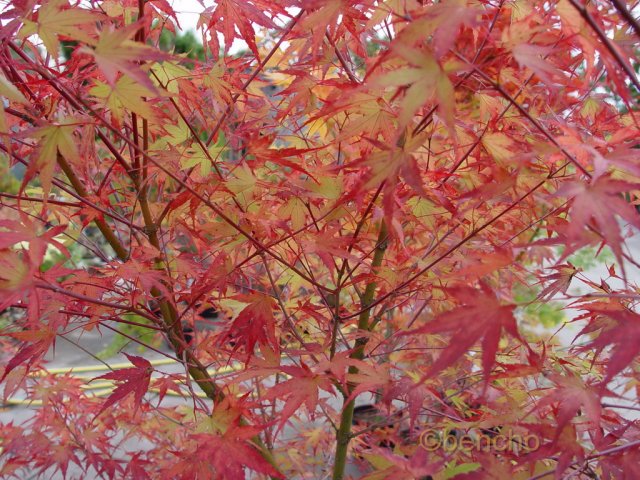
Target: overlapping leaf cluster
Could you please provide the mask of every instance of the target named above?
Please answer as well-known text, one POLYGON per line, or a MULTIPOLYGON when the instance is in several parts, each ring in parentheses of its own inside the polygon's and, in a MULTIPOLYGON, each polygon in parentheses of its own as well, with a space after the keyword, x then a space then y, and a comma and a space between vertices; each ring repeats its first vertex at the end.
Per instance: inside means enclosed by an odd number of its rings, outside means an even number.
POLYGON ((632 478, 637 475, 639 432, 628 414, 637 402, 639 331, 633 270, 637 264, 624 242, 630 227, 640 228, 635 202, 640 180, 639 128, 634 97, 639 26, 623 2, 564 0, 556 2, 460 0, 433 1, 221 0, 203 10, 198 25, 206 59, 197 61, 158 48, 162 32, 179 26, 174 10, 165 0, 74 3, 41 0, 6 4, 0 29, 0 156, 12 172, 23 172, 20 186, 0 192, 0 306, 16 318, 1 325, 14 350, 0 371, 6 397, 19 392, 43 402, 28 425, 2 425, 0 474, 7 478, 76 468, 108 478, 242 478, 248 471, 275 478, 344 476, 346 463, 356 463, 367 478, 541 478, 547 474, 592 478, 632 478), (130 356, 133 367, 101 376, 117 385, 106 401, 88 396, 73 379, 45 374, 43 357, 60 336, 77 329, 119 330, 124 324, 149 329, 170 348, 163 353, 184 365, 184 375, 164 374, 139 356, 130 356), (424 430, 494 436, 504 431, 537 437, 539 449, 427 451, 417 439, 424 430), (537 289, 540 303, 576 294, 580 339, 561 342, 538 324, 518 292, 537 289), (605 278, 595 278, 567 260, 575 251, 609 246, 615 259, 605 278), (364 426, 353 418, 355 401, 373 402, 386 421, 364 426), (169 407, 161 399, 169 389, 193 399, 183 407, 169 407), (203 329, 197 314, 205 307, 221 313, 212 328, 203 329), (91 265, 74 263, 70 249, 94 259, 91 265), (74 47, 67 61, 61 57, 60 42, 74 47), (239 369, 220 376, 210 373, 231 364, 239 369), (160 389, 160 400, 145 394, 149 386, 160 389), (245 42, 247 49, 234 54, 233 42, 245 42))

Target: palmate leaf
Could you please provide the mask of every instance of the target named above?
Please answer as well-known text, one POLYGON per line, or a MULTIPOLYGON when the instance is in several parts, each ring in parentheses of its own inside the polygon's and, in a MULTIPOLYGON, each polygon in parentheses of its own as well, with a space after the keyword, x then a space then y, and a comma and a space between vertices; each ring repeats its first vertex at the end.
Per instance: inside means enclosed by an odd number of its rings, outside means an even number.
MULTIPOLYGON (((378 139, 380 135, 389 143, 394 141, 397 114, 392 110, 392 103, 388 101, 389 94, 385 94, 383 86, 376 89, 370 88, 366 91, 345 85, 339 86, 336 92, 329 97, 321 109, 308 120, 307 124, 312 124, 319 121, 327 124, 329 119, 341 126, 336 133, 336 140, 340 141, 359 136, 366 138, 378 139), (347 114, 349 122, 343 120, 347 114)), ((292 93, 292 89, 287 89, 279 94, 292 93)), ((294 102, 290 99, 288 110, 294 102)), ((299 103, 304 103, 302 98, 299 103)))
POLYGON ((352 43, 358 55, 364 56, 365 52, 361 39, 361 33, 369 17, 370 12, 374 6, 374 2, 370 0, 365 0, 358 2, 345 2, 341 0, 327 0, 319 2, 309 2, 309 14, 301 21, 301 27, 311 31, 312 35, 308 43, 314 53, 320 48, 324 40, 325 32, 332 38, 338 38, 350 35, 353 39, 352 43))
POLYGON ((423 326, 405 333, 405 335, 451 333, 449 344, 430 367, 426 376, 432 376, 449 367, 457 360, 470 350, 472 346, 481 340, 482 350, 482 366, 486 380, 494 363, 499 341, 503 331, 522 342, 513 312, 515 305, 503 305, 486 284, 482 284, 480 290, 465 286, 450 287, 446 289, 449 294, 459 302, 460 306, 448 312, 439 315, 423 326))
POLYGON ((28 104, 27 100, 17 87, 8 81, 8 80, 4 75, 0 74, 0 96, 7 98, 9 101, 18 102, 24 104, 28 104))
POLYGON ((253 427, 232 426, 223 435, 216 435, 201 433, 192 434, 188 438, 189 444, 194 448, 190 455, 182 451, 171 452, 177 457, 167 469, 166 473, 172 478, 195 478, 212 479, 216 478, 241 479, 247 478, 245 469, 247 468, 275 479, 284 477, 257 452, 250 444, 250 440, 259 431, 253 427))
POLYGON ((0 249, 0 309, 4 310, 16 299, 20 297, 33 286, 33 276, 37 270, 35 264, 31 260, 27 252, 19 252, 7 249, 0 249))
POLYGON ((559 71, 551 64, 543 59, 544 57, 550 55, 552 51, 552 47, 546 47, 527 44, 518 44, 513 49, 513 55, 520 65, 530 68, 536 75, 548 85, 553 86, 552 78, 559 76, 559 71))
POLYGON ((586 318, 590 320, 588 325, 582 329, 578 336, 598 334, 595 338, 585 346, 582 350, 596 351, 599 355, 608 347, 612 347, 606 365, 606 373, 602 382, 606 384, 635 361, 640 351, 640 316, 612 298, 610 301, 591 302, 580 305, 580 309, 587 312, 579 318, 586 318))
POLYGON ((77 146, 77 141, 74 137, 74 132, 80 124, 78 119, 70 118, 66 118, 61 121, 25 132, 25 136, 38 139, 37 155, 34 161, 30 163, 23 180, 23 188, 34 175, 38 173, 42 186, 44 197, 47 197, 51 189, 53 175, 57 160, 57 155, 60 154, 68 161, 72 163, 77 161, 79 157, 77 146))
POLYGON ((23 364, 27 363, 27 370, 44 356, 53 344, 56 337, 56 332, 50 328, 42 328, 44 329, 9 333, 4 335, 9 335, 13 338, 25 342, 18 351, 4 367, 4 370, 0 379, 1 383, 14 369, 23 364))
POLYGON ((150 362, 142 357, 126 354, 125 355, 131 362, 134 366, 130 368, 121 369, 96 377, 92 381, 100 379, 114 380, 119 383, 103 404, 96 416, 98 416, 104 411, 111 406, 127 397, 130 393, 134 393, 134 409, 137 410, 141 406, 143 398, 149 387, 151 376, 154 370, 150 362))
POLYGON ((219 0, 214 7, 208 7, 201 16, 200 24, 207 24, 213 33, 211 40, 217 52, 220 48, 216 34, 219 30, 225 39, 224 52, 228 52, 235 38, 240 38, 245 41, 256 57, 261 57, 256 43, 256 27, 278 28, 272 19, 264 14, 265 9, 275 14, 283 14, 288 15, 284 9, 260 0, 219 0), (268 4, 268 9, 263 8, 268 4))
POLYGON ((550 267, 557 272, 540 278, 540 283, 547 283, 546 287, 539 293, 537 299, 545 301, 552 299, 557 293, 566 293, 574 276, 582 270, 579 268, 575 268, 569 261, 568 263, 550 267))
MULTIPOLYGON (((635 209, 621 197, 621 193, 635 190, 639 188, 637 184, 615 179, 608 175, 604 175, 594 180, 589 184, 574 182, 568 182, 556 193, 572 199, 570 214, 571 221, 566 231, 570 243, 579 245, 582 237, 588 234, 589 225, 594 225, 602 235, 605 242, 610 246, 624 273, 624 264, 622 247, 624 242, 616 215, 640 229, 640 217, 635 209)), ((569 248, 563 256, 569 255, 576 248, 569 248)))
POLYGON ((97 98, 102 100, 104 104, 111 112, 115 119, 121 122, 128 111, 132 111, 141 117, 150 120, 154 120, 156 115, 151 105, 146 98, 154 95, 153 91, 149 89, 129 76, 122 76, 112 85, 99 81, 90 89, 89 93, 97 98))
POLYGON ((94 23, 104 18, 100 14, 86 10, 78 6, 70 6, 67 0, 53 0, 43 4, 34 15, 34 20, 24 20, 24 24, 19 33, 19 37, 24 38, 37 33, 50 55, 57 59, 60 44, 58 36, 63 35, 89 44, 93 43, 93 37, 89 34, 94 28, 94 23))
POLYGON ((24 298, 34 287, 49 245, 55 246, 64 256, 69 257, 69 253, 65 246, 54 238, 65 230, 65 226, 57 226, 45 232, 41 232, 40 226, 31 222, 25 217, 22 221, 0 220, 0 312, 18 300, 24 298))
POLYGON ((104 28, 94 48, 83 47, 83 51, 92 55, 110 85, 115 86, 118 72, 128 75, 133 80, 150 91, 155 93, 157 89, 147 74, 140 66, 140 61, 151 60, 159 61, 170 57, 163 52, 146 45, 129 40, 140 28, 140 24, 135 23, 119 29, 104 28))
POLYGON ((285 424, 295 412, 299 410, 300 406, 304 404, 309 412, 313 417, 319 400, 319 392, 322 390, 332 393, 334 392, 332 381, 324 375, 310 370, 304 363, 301 367, 287 366, 281 366, 278 370, 291 377, 270 389, 266 393, 264 398, 268 400, 277 399, 282 400, 286 403, 280 413, 281 417, 278 428, 282 429, 285 424))
POLYGON ((576 416, 581 414, 582 408, 587 418, 592 424, 594 431, 599 432, 601 425, 602 408, 600 399, 601 393, 591 385, 586 384, 580 377, 571 374, 567 375, 561 375, 555 374, 549 376, 549 380, 553 381, 555 385, 551 392, 546 396, 537 404, 536 408, 544 409, 547 405, 555 405, 554 410, 557 417, 557 437, 561 434, 565 426, 576 416))
POLYGON ((446 71, 442 68, 433 55, 426 51, 422 51, 401 44, 393 46, 399 56, 407 60, 412 66, 405 67, 386 73, 376 80, 377 85, 386 86, 407 87, 400 105, 399 123, 401 127, 406 126, 417 112, 429 100, 435 100, 438 106, 439 111, 443 118, 450 126, 453 122, 454 106, 454 89, 446 71))
POLYGON ((228 331, 221 336, 220 343, 226 343, 229 341, 235 341, 234 350, 244 346, 246 354, 250 357, 253 355, 255 344, 268 346, 276 351, 279 351, 279 343, 276 338, 276 328, 273 310, 275 306, 275 300, 265 295, 257 294, 240 296, 236 299, 248 303, 237 316, 230 325, 228 331))

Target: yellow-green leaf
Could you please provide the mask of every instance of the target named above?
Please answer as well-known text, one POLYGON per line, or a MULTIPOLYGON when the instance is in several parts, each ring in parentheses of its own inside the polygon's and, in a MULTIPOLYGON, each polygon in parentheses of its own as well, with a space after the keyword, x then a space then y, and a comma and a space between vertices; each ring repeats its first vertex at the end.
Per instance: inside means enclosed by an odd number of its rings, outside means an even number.
POLYGON ((242 193, 248 193, 252 192, 256 184, 256 179, 249 167, 245 164, 243 164, 233 171, 233 175, 237 178, 228 179, 226 183, 228 189, 232 192, 237 194, 242 193))
POLYGON ((414 66, 408 66, 384 74, 375 82, 380 86, 396 86, 401 87, 409 85, 400 104, 399 122, 402 127, 408 125, 413 117, 424 105, 428 100, 433 99, 437 101, 441 114, 450 125, 453 121, 454 89, 447 75, 430 53, 400 45, 394 47, 398 54, 414 66))
POLYGON ((19 103, 26 104, 28 103, 27 100, 19 90, 10 82, 4 76, 0 74, 0 95, 6 98, 10 101, 14 101, 19 103))
POLYGON ((46 197, 50 191, 54 168, 56 164, 58 151, 65 159, 71 162, 77 161, 78 157, 78 151, 76 147, 77 141, 72 135, 77 125, 74 119, 69 118, 61 122, 44 127, 38 128, 30 132, 29 136, 40 139, 36 161, 34 167, 39 170, 44 196, 46 197))
POLYGON ((307 211, 305 204, 297 197, 292 197, 288 202, 279 209, 278 213, 284 218, 290 218, 294 231, 304 227, 307 211))
POLYGON ((114 86, 98 81, 94 87, 90 89, 90 93, 96 97, 104 100, 107 107, 118 120, 122 120, 126 110, 131 111, 149 120, 153 120, 155 116, 150 104, 143 98, 154 94, 143 86, 127 76, 122 76, 117 81, 114 86))
POLYGON ((71 7, 66 0, 52 0, 43 4, 37 12, 37 22, 25 19, 23 28, 19 31, 19 38, 25 38, 36 33, 40 37, 48 52, 56 59, 59 53, 59 44, 58 35, 63 35, 88 44, 94 43, 92 39, 82 28, 82 24, 91 24, 100 19, 100 15, 81 8, 79 6, 71 7))
POLYGON ((482 144, 493 157, 495 159, 499 162, 505 162, 510 160, 514 157, 514 153, 507 148, 513 143, 507 135, 503 133, 493 133, 484 135, 482 139, 482 144))

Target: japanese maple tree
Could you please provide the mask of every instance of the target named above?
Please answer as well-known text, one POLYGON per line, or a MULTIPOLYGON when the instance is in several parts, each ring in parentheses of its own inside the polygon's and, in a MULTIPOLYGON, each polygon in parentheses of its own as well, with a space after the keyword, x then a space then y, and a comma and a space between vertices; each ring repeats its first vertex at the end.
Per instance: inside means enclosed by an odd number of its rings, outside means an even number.
POLYGON ((2 362, 0 372, 4 401, 19 394, 35 404, 29 421, 0 424, 0 478, 62 477, 153 479, 325 478, 412 479, 561 477, 615 479, 640 477, 640 431, 634 419, 640 393, 640 293, 633 280, 638 264, 625 242, 640 225, 637 209, 640 175, 637 57, 640 35, 635 2, 595 0, 361 0, 220 0, 202 3, 196 36, 203 42, 197 56, 175 52, 165 36, 181 27, 173 5, 165 0, 20 0, 3 3, 0 26, 0 162, 0 293, 2 362), (129 366, 87 378, 48 370, 44 357, 61 338, 76 330, 112 331, 145 349, 128 349, 129 366), (506 438, 506 448, 448 448, 441 440, 506 438), (604 279, 575 262, 575 255, 609 252, 604 279), (143 357, 161 354, 182 367, 169 372, 143 357), (562 335, 567 318, 579 325, 573 336, 562 335), (93 395, 90 385, 111 385, 105 395, 93 395), (203 327, 203 311, 217 318, 203 327), (535 438, 535 449, 517 439, 535 438), (424 439, 432 432, 438 448, 424 439), (167 404, 170 393, 183 400, 167 404))

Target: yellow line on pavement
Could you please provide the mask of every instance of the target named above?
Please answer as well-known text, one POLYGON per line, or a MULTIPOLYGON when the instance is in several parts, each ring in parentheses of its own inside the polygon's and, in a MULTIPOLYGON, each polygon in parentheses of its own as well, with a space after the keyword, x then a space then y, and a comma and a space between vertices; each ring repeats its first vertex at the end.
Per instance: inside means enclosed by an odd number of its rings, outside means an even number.
MULTIPOLYGON (((65 367, 59 367, 47 369, 47 372, 53 374, 76 373, 105 371, 109 369, 105 364, 97 364, 95 365, 65 367)), ((152 366, 159 366, 177 364, 175 360, 167 358, 162 359, 158 359, 150 361, 152 366)), ((110 364, 109 367, 114 370, 134 367, 130 362, 119 362, 121 363, 110 364)), ((38 373, 34 373, 34 375, 38 375, 38 373)))
MULTIPOLYGON (((112 370, 116 370, 134 367, 130 362, 123 362, 119 363, 111 364, 108 366, 100 364, 74 367, 59 367, 48 369, 42 372, 31 372, 30 376, 36 377, 48 374, 84 373, 95 372, 109 371, 109 366, 112 370)), ((103 378, 101 382, 88 382, 80 387, 84 390, 91 391, 93 396, 103 397, 112 393, 114 386, 114 381, 103 378)), ((32 399, 21 399, 7 398, 0 406, 30 406, 34 407, 43 405, 42 400, 32 399)), ((243 365, 237 364, 235 365, 229 365, 216 369, 208 369, 209 374, 213 376, 237 371, 241 369, 243 365)), ((149 361, 153 367, 169 365, 183 365, 172 359, 165 358, 149 361)), ((203 398, 207 398, 203 392, 195 392, 191 393, 185 392, 186 398, 190 397, 194 394, 198 397, 203 398)), ((89 381, 96 377, 84 375, 74 375, 75 378, 89 381)), ((165 395, 172 397, 180 397, 184 396, 172 391, 167 391, 165 395)), ((152 393, 159 393, 159 389, 151 387, 148 391, 152 393)))
MULTIPOLYGON (((43 401, 36 399, 32 400, 28 399, 19 399, 9 398, 1 404, 7 406, 18 406, 37 407, 43 405, 43 401)), ((107 396, 112 392, 112 388, 103 388, 95 391, 89 398, 94 397, 102 397, 107 396)), ((185 395, 181 395, 173 391, 167 391, 165 395, 167 397, 179 397, 187 399, 192 397, 191 393, 185 391, 185 395)), ((207 398, 203 392, 194 392, 197 397, 202 398, 207 398)), ((152 388, 147 391, 153 393, 159 393, 159 389, 155 388, 152 388)))

